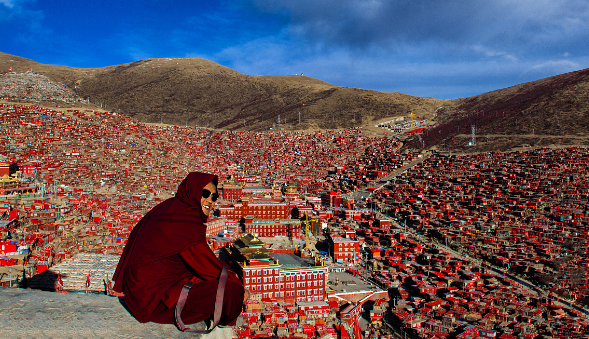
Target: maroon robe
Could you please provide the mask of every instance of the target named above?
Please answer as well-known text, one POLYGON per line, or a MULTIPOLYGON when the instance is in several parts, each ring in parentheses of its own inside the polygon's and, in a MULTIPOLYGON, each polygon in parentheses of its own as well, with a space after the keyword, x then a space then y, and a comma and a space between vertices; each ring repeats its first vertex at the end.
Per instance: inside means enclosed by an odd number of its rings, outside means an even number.
MULTIPOLYGON (((217 176, 196 172, 192 172, 182 181, 175 196, 159 204, 143 217, 131 233, 114 275, 115 284, 113 289, 118 292, 124 292, 126 303, 130 312, 140 322, 174 323, 174 309, 183 285, 190 279, 196 282, 189 294, 184 310, 181 315, 185 324, 198 322, 210 317, 214 311, 215 296, 222 264, 215 256, 206 243, 206 216, 201 208, 202 189, 210 182, 217 182, 217 176)), ((225 293, 221 324, 231 324, 240 313, 242 307, 244 288, 234 272, 229 272, 225 293)))

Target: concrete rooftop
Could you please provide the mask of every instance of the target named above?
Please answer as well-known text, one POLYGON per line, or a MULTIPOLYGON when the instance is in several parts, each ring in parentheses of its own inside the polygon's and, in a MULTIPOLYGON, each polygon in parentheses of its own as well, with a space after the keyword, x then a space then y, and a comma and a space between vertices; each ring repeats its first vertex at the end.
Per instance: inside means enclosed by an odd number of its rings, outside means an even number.
POLYGON ((330 272, 328 276, 329 283, 328 284, 329 288, 333 289, 337 293, 354 293, 366 291, 375 291, 379 290, 376 286, 361 279, 346 272, 330 272), (338 282, 336 286, 336 281, 338 282))
POLYGON ((58 293, 35 290, 27 290, 16 288, 0 288, 0 338, 189 338, 224 339, 232 337, 233 330, 229 328, 216 328, 211 334, 201 335, 180 332, 174 325, 148 323, 142 324, 133 318, 120 303, 118 298, 101 295, 74 293, 58 293))

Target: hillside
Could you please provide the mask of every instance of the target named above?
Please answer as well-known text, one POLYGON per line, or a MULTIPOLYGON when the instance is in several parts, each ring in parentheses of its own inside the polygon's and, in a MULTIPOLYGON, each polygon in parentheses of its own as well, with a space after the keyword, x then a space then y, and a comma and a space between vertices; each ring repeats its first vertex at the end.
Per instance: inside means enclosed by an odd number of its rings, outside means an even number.
POLYGON ((338 87, 317 79, 296 75, 248 76, 205 59, 148 59, 126 64, 94 69, 81 69, 55 65, 46 65, 0 52, 0 73, 32 71, 64 84, 75 91, 76 98, 86 98, 89 104, 98 103, 113 111, 118 110, 143 122, 185 125, 235 130, 268 130, 272 128, 284 130, 332 129, 359 126, 382 132, 374 127, 375 123, 397 116, 408 116, 410 112, 426 117, 435 122, 437 127, 409 139, 405 146, 413 149, 430 148, 442 151, 476 152, 494 150, 508 150, 518 145, 553 146, 589 145, 589 69, 569 73, 461 99, 449 100, 415 97, 399 93, 388 93, 352 88, 338 87), (470 147, 471 125, 475 125, 476 145, 470 147))
POLYGON ((6 72, 10 66, 15 72, 31 70, 73 88, 79 97, 90 98, 90 102, 100 102, 112 110, 118 110, 143 122, 155 122, 237 130, 267 130, 280 122, 284 129, 329 129, 359 126, 373 126, 374 122, 389 117, 403 115, 411 111, 429 117, 444 100, 415 97, 398 93, 385 93, 361 89, 337 87, 317 79, 304 76, 253 76, 245 75, 205 59, 148 59, 132 63, 96 69, 79 69, 53 65, 45 65, 26 59, 0 53, 0 72, 6 72), (299 125, 299 111, 302 119, 299 125))
MULTIPOLYGON (((589 145, 589 69, 585 69, 486 93, 472 97, 454 100, 437 112, 438 126, 422 136, 424 147, 437 146, 438 150, 480 151, 497 150, 507 150, 519 145, 540 146, 589 145), (471 125, 475 125, 476 146, 466 146, 472 140, 471 125)), ((414 137, 412 147, 421 148, 421 141, 414 137)))

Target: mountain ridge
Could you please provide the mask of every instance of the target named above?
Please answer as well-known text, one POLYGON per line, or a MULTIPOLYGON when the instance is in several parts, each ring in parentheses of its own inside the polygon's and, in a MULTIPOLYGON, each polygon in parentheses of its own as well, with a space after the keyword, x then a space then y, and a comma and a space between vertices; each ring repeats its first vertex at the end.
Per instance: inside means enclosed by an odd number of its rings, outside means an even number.
POLYGON ((454 99, 440 99, 412 96, 400 93, 388 93, 349 87, 338 87, 321 80, 301 75, 271 75, 257 76, 245 75, 206 59, 176 58, 155 58, 100 68, 75 68, 57 65, 44 65, 28 59, 0 53, 0 73, 31 70, 73 88, 77 96, 104 104, 107 109, 124 113, 142 122, 186 125, 216 129, 265 131, 270 130, 306 130, 362 127, 376 133, 385 132, 374 127, 376 123, 397 117, 409 118, 412 113, 418 117, 427 119, 436 127, 426 130, 424 134, 409 137, 404 147, 414 149, 431 148, 441 151, 462 151, 473 152, 510 149, 521 144, 533 146, 589 145, 589 69, 572 72, 464 98, 454 99), (473 124, 475 131, 475 144, 472 137, 473 124))
MULTIPOLYGON (((374 121, 404 114, 413 111, 421 115, 432 115, 435 107, 446 100, 427 98, 421 98, 399 93, 386 93, 368 90, 335 86, 323 81, 302 75, 275 75, 255 76, 245 75, 208 60, 200 59, 175 59, 169 58, 147 59, 125 64, 93 69, 79 69, 56 65, 43 65, 27 59, 21 58, 10 64, 14 71, 31 70, 72 87, 80 97, 91 98, 107 105, 109 109, 118 110, 144 122, 159 122, 238 130, 267 130, 279 123, 285 128, 299 130, 313 128, 323 129, 346 128, 369 125, 374 121), (302 117, 299 125, 299 111, 302 117)), ((6 65, 7 59, 19 58, 5 54, 0 54, 0 65, 6 65)))
MULTIPOLYGON (((437 145, 439 149, 481 151, 510 149, 519 145, 554 147, 562 145, 575 146, 589 146, 589 69, 585 69, 521 84, 471 97, 453 100, 452 105, 445 107, 438 118, 438 124, 436 130, 423 136, 422 141, 428 145, 437 145), (475 130, 475 145, 467 145, 472 142, 472 131, 473 125, 475 130)), ((413 147, 420 147, 414 138, 413 147)))

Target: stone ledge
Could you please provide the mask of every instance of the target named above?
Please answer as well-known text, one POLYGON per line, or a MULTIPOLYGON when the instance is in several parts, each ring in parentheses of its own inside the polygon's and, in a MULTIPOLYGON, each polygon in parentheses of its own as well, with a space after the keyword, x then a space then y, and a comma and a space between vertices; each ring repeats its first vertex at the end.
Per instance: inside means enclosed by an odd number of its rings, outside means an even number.
POLYGON ((34 290, 27 290, 15 288, 0 288, 0 338, 190 338, 223 339, 232 338, 234 331, 230 328, 217 328, 209 334, 203 335, 180 332, 174 325, 149 323, 141 324, 128 313, 117 298, 101 295, 74 293, 57 293, 34 290))

